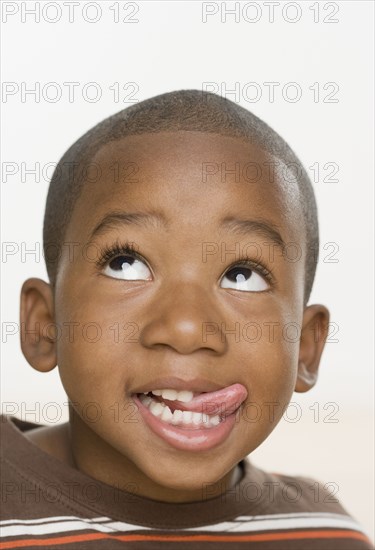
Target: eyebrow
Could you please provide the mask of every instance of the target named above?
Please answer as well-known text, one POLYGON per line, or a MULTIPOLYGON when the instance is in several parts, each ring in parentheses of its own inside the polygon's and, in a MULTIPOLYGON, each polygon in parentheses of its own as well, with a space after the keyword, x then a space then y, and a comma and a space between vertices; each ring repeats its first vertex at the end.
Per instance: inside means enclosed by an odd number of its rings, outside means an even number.
MULTIPOLYGON (((169 222, 163 213, 159 211, 136 212, 113 211, 106 214, 94 228, 90 235, 90 242, 96 237, 114 229, 117 229, 125 225, 136 225, 147 229, 168 228, 169 222)), ((220 227, 225 229, 237 235, 257 234, 261 237, 272 240, 278 247, 284 248, 285 244, 278 229, 274 224, 267 220, 238 219, 232 216, 227 216, 221 220, 220 227)))
POLYGON ((230 216, 228 216, 222 220, 221 227, 225 228, 238 235, 242 235, 246 236, 250 233, 257 234, 262 237, 273 241, 278 247, 283 248, 286 246, 277 227, 269 221, 263 220, 240 219, 230 216))
POLYGON ((167 227, 168 223, 164 214, 158 211, 144 212, 135 212, 113 211, 105 215, 99 223, 94 228, 90 235, 90 242, 96 237, 105 233, 113 229, 117 229, 122 226, 127 225, 136 225, 150 229, 155 229, 161 227, 167 227))

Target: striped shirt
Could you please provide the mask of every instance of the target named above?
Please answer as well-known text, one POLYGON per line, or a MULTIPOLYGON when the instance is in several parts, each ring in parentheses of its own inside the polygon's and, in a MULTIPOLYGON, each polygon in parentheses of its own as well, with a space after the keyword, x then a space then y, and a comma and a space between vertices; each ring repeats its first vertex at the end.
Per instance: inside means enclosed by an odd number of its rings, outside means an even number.
POLYGON ((129 486, 127 491, 103 483, 49 455, 23 436, 21 432, 39 426, 10 416, 0 415, 1 443, 1 496, 0 549, 43 548, 54 550, 114 550, 127 543, 128 549, 141 550, 209 548, 215 550, 252 548, 256 550, 361 550, 374 548, 362 528, 323 485, 314 479, 266 472, 254 466, 248 457, 240 462, 242 477, 235 487, 216 497, 209 499, 209 486, 206 498, 196 502, 180 503, 160 502, 140 496, 129 486))

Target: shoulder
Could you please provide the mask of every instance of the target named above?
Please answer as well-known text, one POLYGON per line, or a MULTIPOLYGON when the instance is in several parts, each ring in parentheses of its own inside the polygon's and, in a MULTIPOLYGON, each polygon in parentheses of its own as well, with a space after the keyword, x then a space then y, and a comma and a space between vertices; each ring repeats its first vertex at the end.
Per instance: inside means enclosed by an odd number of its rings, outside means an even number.
POLYGON ((311 477, 295 476, 273 472, 268 472, 250 466, 247 470, 243 491, 245 497, 248 501, 245 514, 242 519, 250 522, 253 530, 262 530, 267 529, 270 535, 284 540, 298 538, 303 538, 309 547, 325 548, 372 549, 372 545, 368 535, 358 521, 348 513, 338 498, 339 488, 336 482, 324 482, 311 477), (331 539, 333 546, 328 545, 331 539))
POLYGON ((244 463, 245 467, 244 486, 245 491, 254 493, 255 489, 258 495, 258 502, 264 510, 283 512, 315 512, 348 513, 341 504, 338 497, 339 487, 335 481, 324 482, 311 477, 303 476, 295 476, 277 472, 269 472, 256 467, 247 456, 244 463))
POLYGON ((272 473, 272 477, 278 489, 278 498, 279 504, 302 510, 308 512, 316 511, 348 514, 341 504, 338 497, 339 489, 338 484, 334 481, 323 482, 314 478, 303 476, 294 476, 278 473, 272 473))
MULTIPOLYGON (((49 426, 32 423, 22 420, 12 416, 0 415, 1 435, 2 444, 8 449, 8 454, 12 452, 20 452, 21 449, 25 450, 30 448, 30 444, 37 448, 47 454, 71 466, 75 467, 70 442, 70 427, 68 422, 63 424, 49 426)), ((44 457, 40 456, 41 460, 44 457)))
MULTIPOLYGON (((52 432, 52 427, 29 423, 11 416, 1 415, 0 420, 1 444, 1 464, 0 468, 1 480, 1 498, 2 504, 0 512, 1 520, 9 521, 19 517, 28 518, 49 517, 51 511, 56 510, 56 516, 66 512, 65 497, 66 483, 76 483, 74 476, 77 470, 71 468, 69 460, 69 447, 64 447, 64 439, 58 436, 57 428, 52 432)), ((67 507, 71 508, 71 501, 67 507)))
POLYGON ((14 430, 14 427, 18 428, 19 431, 24 432, 35 428, 44 427, 46 426, 39 424, 32 422, 26 421, 18 418, 18 417, 8 414, 0 414, 0 435, 6 434, 9 429, 14 430))

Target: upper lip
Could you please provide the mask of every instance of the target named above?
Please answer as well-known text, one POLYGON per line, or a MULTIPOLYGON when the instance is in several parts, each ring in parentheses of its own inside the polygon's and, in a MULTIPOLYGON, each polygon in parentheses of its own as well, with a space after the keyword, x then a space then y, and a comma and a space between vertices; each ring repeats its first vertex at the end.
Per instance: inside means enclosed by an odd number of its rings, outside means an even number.
POLYGON ((203 378, 185 379, 173 376, 165 376, 156 378, 145 384, 136 388, 132 392, 132 394, 137 393, 147 393, 153 390, 160 389, 173 389, 177 391, 181 391, 185 390, 199 393, 216 391, 224 388, 232 384, 233 382, 225 385, 221 385, 215 382, 203 378))

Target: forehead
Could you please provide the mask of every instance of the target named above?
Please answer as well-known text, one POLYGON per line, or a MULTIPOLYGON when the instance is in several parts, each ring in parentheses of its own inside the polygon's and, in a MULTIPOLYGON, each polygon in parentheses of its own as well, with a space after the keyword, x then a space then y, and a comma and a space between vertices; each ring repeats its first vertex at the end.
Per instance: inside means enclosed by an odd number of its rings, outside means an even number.
POLYGON ((301 212, 298 186, 282 160, 261 149, 257 144, 238 138, 201 132, 179 131, 135 135, 126 137, 103 145, 86 168, 88 176, 81 195, 76 203, 70 225, 75 234, 88 235, 97 222, 108 212, 115 210, 162 211, 168 219, 180 229, 190 225, 207 227, 219 220, 223 213, 265 219, 280 229, 286 240, 301 240, 301 212))

